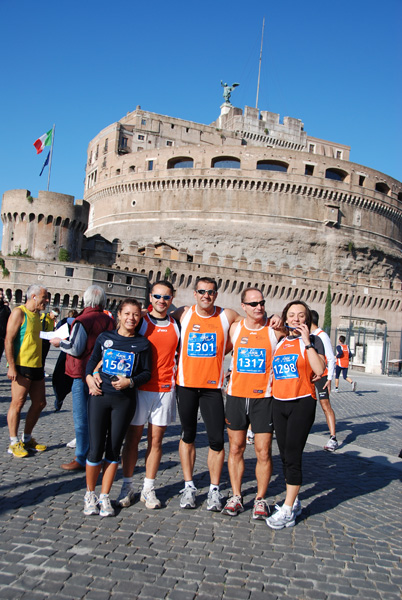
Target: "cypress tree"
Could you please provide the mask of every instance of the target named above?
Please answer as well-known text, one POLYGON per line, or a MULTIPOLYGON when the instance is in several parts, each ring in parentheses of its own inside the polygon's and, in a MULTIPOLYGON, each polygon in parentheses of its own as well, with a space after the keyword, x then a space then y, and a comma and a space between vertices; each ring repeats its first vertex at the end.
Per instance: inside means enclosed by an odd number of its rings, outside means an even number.
POLYGON ((326 295, 325 311, 324 316, 323 329, 330 337, 331 329, 331 302, 332 304, 331 289, 330 284, 328 284, 327 297, 326 295))

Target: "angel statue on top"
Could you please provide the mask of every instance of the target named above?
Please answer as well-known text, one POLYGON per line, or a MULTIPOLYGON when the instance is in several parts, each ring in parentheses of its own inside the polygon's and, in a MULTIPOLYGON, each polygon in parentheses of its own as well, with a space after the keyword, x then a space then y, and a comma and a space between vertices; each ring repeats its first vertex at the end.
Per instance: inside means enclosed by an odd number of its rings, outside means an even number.
POLYGON ((240 85, 239 83, 234 83, 230 86, 226 83, 224 83, 221 79, 221 86, 224 88, 223 95, 225 102, 226 103, 231 105, 230 100, 231 93, 234 89, 236 87, 240 85))

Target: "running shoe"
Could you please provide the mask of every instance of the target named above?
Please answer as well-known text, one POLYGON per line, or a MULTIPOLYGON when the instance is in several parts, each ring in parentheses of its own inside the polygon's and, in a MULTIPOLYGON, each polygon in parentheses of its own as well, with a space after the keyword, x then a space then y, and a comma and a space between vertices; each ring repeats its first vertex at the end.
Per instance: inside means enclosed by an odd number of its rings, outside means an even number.
POLYGON ((207 511, 222 512, 223 503, 224 496, 220 493, 219 488, 215 488, 211 490, 210 490, 208 494, 207 503, 207 511))
POLYGON ((22 442, 25 449, 28 450, 32 450, 38 452, 42 452, 46 450, 47 446, 43 444, 39 444, 33 437, 27 442, 22 442))
POLYGON ((18 458, 22 458, 28 456, 29 452, 24 448, 24 445, 22 441, 18 441, 18 442, 9 445, 8 452, 8 453, 13 455, 18 458))
POLYGON ((84 498, 84 509, 83 511, 85 516, 97 515, 99 514, 98 501, 94 491, 87 491, 84 498))
MULTIPOLYGON (((297 496, 293 504, 292 509, 295 517, 300 516, 300 515, 302 512, 302 508, 301 503, 298 497, 299 496, 297 496)), ((281 506, 277 504, 274 507, 276 511, 279 510, 280 510, 281 506)))
POLYGON ((180 503, 180 507, 183 509, 194 509, 196 506, 195 498, 197 493, 197 488, 191 486, 183 488, 180 492, 181 496, 180 503))
POLYGON ((115 515, 115 512, 111 504, 110 498, 108 494, 102 494, 99 499, 98 503, 100 508, 99 513, 101 517, 111 517, 115 515))
POLYGON ((121 490, 116 502, 120 507, 129 507, 133 503, 135 496, 135 492, 131 482, 123 482, 121 490))
POLYGON ((293 509, 288 515, 283 509, 283 507, 278 507, 275 513, 271 516, 266 519, 267 525, 273 529, 278 530, 284 528, 293 527, 295 524, 295 515, 293 509))
POLYGON ((331 436, 327 443, 325 444, 324 449, 325 450, 331 452, 332 452, 338 449, 339 445, 338 442, 335 437, 331 436))
POLYGON ((68 447, 71 448, 76 448, 76 438, 73 439, 65 445, 68 447))
POLYGON ((249 445, 253 445, 254 443, 254 435, 247 435, 246 442, 249 445))
POLYGON ((357 383, 355 382, 353 382, 352 385, 352 391, 355 392, 357 387, 357 383))
POLYGON ((236 516, 240 513, 244 511, 242 496, 233 496, 229 498, 222 510, 222 514, 232 516, 236 516))
POLYGON ((153 488, 145 490, 144 488, 141 492, 140 499, 140 500, 145 503, 146 508, 151 509, 157 509, 161 508, 161 502, 156 496, 154 488, 153 488))
POLYGON ((294 514, 295 517, 300 516, 300 515, 302 512, 302 508, 301 503, 298 497, 297 496, 293 504, 292 510, 294 514))
POLYGON ((334 393, 336 393, 340 392, 339 391, 338 387, 337 389, 336 387, 334 391, 336 392, 334 393))
POLYGON ((265 520, 269 515, 270 511, 265 499, 261 498, 256 498, 254 502, 254 504, 252 514, 252 518, 255 520, 265 520))

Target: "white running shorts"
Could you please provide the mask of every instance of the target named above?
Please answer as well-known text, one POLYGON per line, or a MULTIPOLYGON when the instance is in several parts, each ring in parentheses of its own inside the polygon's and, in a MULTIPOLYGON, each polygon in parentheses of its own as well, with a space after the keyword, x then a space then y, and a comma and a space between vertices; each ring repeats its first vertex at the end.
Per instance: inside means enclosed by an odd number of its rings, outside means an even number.
POLYGON ((134 426, 140 426, 144 425, 148 422, 157 426, 166 426, 176 421, 176 394, 175 389, 168 392, 157 392, 141 390, 137 390, 137 405, 135 414, 130 424, 134 426))

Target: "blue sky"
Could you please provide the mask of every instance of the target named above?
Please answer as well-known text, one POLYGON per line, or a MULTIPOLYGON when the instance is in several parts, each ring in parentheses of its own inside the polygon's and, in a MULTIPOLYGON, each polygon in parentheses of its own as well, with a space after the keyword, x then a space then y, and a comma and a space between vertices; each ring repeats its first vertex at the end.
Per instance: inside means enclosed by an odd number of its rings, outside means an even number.
POLYGON ((141 3, 127 0, 69 0, 0 0, 1 108, 0 192, 17 188, 28 188, 34 196, 47 186, 47 169, 41 179, 39 175, 46 153, 36 155, 33 142, 56 123, 56 133, 50 190, 83 198, 87 144, 99 131, 139 105, 146 110, 208 124, 217 118, 222 98, 221 80, 240 83, 230 98, 235 106, 255 105, 262 18, 266 18, 259 105, 262 109, 301 119, 309 135, 352 146, 350 159, 402 180, 401 117, 402 0, 338 0, 337 4, 314 0, 304 3, 299 0, 232 2, 207 1, 192 4, 187 1, 141 3))

